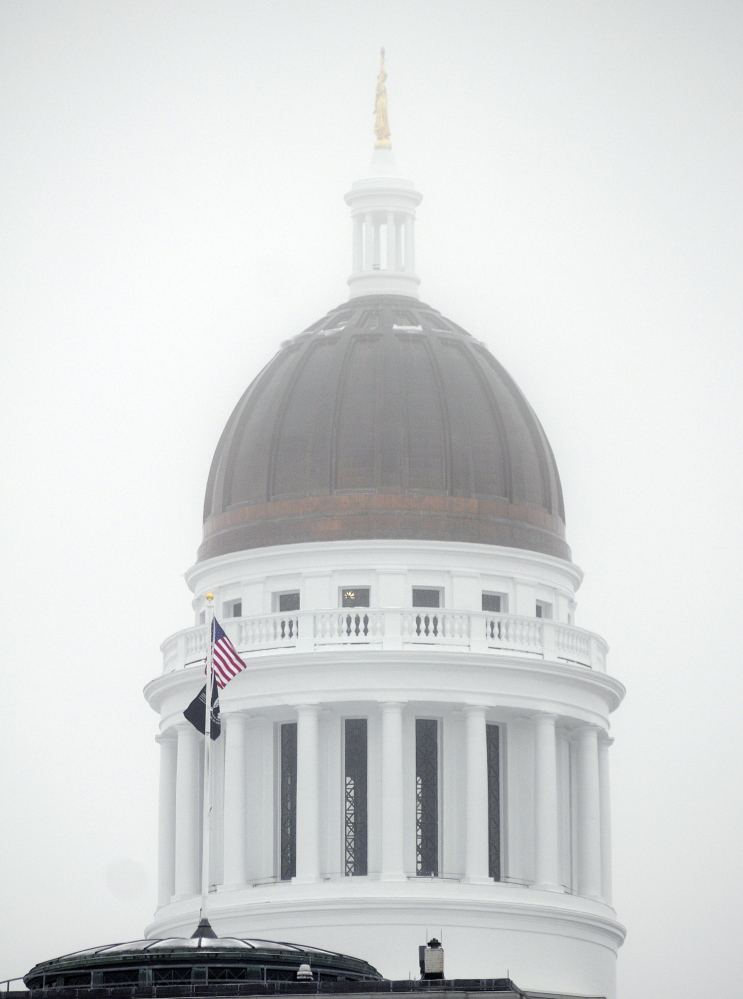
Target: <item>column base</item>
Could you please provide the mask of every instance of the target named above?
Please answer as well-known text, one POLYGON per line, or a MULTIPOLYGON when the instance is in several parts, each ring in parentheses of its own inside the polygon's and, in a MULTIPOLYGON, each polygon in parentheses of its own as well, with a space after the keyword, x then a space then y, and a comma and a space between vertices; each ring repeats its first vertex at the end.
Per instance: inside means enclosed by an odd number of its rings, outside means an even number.
POLYGON ((296 884, 315 884, 320 883, 321 879, 319 875, 313 876, 304 875, 300 876, 295 876, 291 879, 291 883, 296 884))
POLYGON ((403 873, 381 873, 379 879, 382 882, 407 882, 407 875, 403 873))
POLYGON ((463 883, 485 885, 495 883, 493 878, 489 876, 476 876, 466 876, 462 879, 463 883))
POLYGON ((565 893, 565 889, 564 886, 550 883, 532 883, 529 887, 534 890, 547 891, 561 893, 565 893))

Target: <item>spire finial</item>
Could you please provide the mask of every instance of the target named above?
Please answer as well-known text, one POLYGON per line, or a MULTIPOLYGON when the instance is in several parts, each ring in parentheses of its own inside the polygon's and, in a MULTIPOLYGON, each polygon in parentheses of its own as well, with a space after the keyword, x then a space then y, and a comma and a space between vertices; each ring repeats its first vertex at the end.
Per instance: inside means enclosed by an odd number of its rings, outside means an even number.
POLYGON ((375 106, 375 121, 374 130, 376 137, 375 148, 391 149, 391 145, 387 106, 387 94, 385 84, 387 78, 384 61, 386 52, 382 46, 381 51, 380 70, 377 80, 375 106))

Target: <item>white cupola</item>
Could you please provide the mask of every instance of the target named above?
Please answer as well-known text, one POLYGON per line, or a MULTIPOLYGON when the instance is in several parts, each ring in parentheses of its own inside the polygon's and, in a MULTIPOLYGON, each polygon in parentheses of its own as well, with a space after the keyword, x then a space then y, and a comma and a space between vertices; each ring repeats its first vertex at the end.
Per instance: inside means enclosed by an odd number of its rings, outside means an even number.
POLYGON ((391 147, 385 82, 384 53, 382 49, 380 73, 378 77, 375 110, 375 127, 376 141, 367 177, 354 182, 345 199, 352 211, 353 229, 353 254, 352 273, 348 280, 351 299, 371 295, 399 295, 417 298, 420 279, 416 276, 414 235, 415 209, 423 198, 411 182, 399 176, 391 147))

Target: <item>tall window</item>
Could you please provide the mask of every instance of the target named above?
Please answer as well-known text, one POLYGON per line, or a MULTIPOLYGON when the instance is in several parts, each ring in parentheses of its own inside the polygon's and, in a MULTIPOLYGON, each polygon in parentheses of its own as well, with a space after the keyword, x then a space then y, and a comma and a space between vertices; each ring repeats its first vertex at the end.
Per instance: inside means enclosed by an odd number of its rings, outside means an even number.
POLYGON ((351 611, 344 615, 341 621, 341 628, 347 636, 361 639, 369 634, 369 615, 363 611, 363 608, 370 608, 370 589, 366 587, 350 587, 340 590, 341 604, 342 608, 347 608, 351 611), (362 608, 362 610, 352 610, 354 608, 362 608))
POLYGON ((345 758, 345 824, 345 876, 363 876, 368 874, 367 857, 367 719, 346 719, 345 724, 344 754, 345 758))
POLYGON ((280 726, 280 874, 282 880, 289 880, 296 875, 296 811, 297 789, 297 723, 285 723, 280 726))
MULTIPOLYGON (((438 589, 424 588, 412 588, 412 603, 414 608, 439 608, 441 604, 442 591, 438 589)), ((438 636, 441 630, 439 615, 432 612, 416 614, 415 621, 416 634, 427 637, 438 636)))
POLYGON ((487 765, 488 823, 489 851, 489 876, 496 880, 500 880, 501 876, 500 783, 500 735, 499 726, 494 724, 486 724, 487 765))
POLYGON ((416 719, 416 875, 421 876, 438 876, 439 871, 438 820, 438 721, 429 719, 416 719))

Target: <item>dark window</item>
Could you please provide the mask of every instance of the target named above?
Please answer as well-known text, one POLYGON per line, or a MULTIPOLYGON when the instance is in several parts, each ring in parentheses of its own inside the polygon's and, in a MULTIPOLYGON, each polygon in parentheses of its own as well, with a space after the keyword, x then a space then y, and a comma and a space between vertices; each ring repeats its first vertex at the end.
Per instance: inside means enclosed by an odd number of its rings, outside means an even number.
POLYGON ((416 719, 416 875, 421 876, 438 876, 438 721, 428 719, 416 719))
POLYGON ((263 980, 263 969, 254 967, 218 967, 209 967, 208 972, 208 979, 209 983, 216 982, 239 982, 253 980, 263 980))
POLYGON ((296 983, 296 971, 293 969, 271 968, 266 968, 266 980, 272 982, 292 982, 296 983))
POLYGON ((279 612, 282 613, 297 611, 300 609, 300 593, 298 592, 292 592, 279 594, 278 607, 279 612))
POLYGON ((368 874, 367 863, 367 719, 347 719, 345 725, 345 876, 363 876, 368 874))
MULTIPOLYGON (((412 588, 412 602, 414 607, 423 608, 440 608, 441 593, 440 589, 424 588, 412 588)), ((415 622, 416 635, 430 637, 439 637, 441 622, 438 614, 416 615, 415 622)))
POLYGON ((482 593, 482 611, 496 613, 501 613, 501 595, 492 593, 482 593))
POLYGON ((370 607, 370 592, 369 588, 360 588, 354 587, 341 590, 341 604, 343 608, 352 607, 370 607))
POLYGON ((237 618, 242 616, 242 600, 236 600, 231 604, 230 609, 230 616, 237 618))
POLYGON ((536 618, 552 619, 552 606, 550 603, 543 601, 536 601, 536 618))
POLYGON ((413 588, 412 595, 412 602, 414 607, 436 608, 440 607, 440 602, 441 592, 439 589, 419 588, 413 588))
POLYGON ((102 977, 103 984, 107 986, 120 985, 135 985, 139 984, 139 969, 115 969, 117 970, 104 971, 102 977))
POLYGON ((501 840, 500 825, 500 735, 499 726, 494 724, 487 724, 486 729, 487 759, 488 791, 488 826, 489 848, 489 876, 496 880, 501 880, 501 869, 500 844, 501 840))
POLYGON ((190 966, 180 967, 154 969, 153 974, 153 980, 154 984, 174 985, 179 984, 191 984, 192 970, 190 966))
POLYGON ((297 774, 297 723, 285 723, 280 726, 280 874, 282 880, 289 880, 296 875, 296 796, 297 774))

